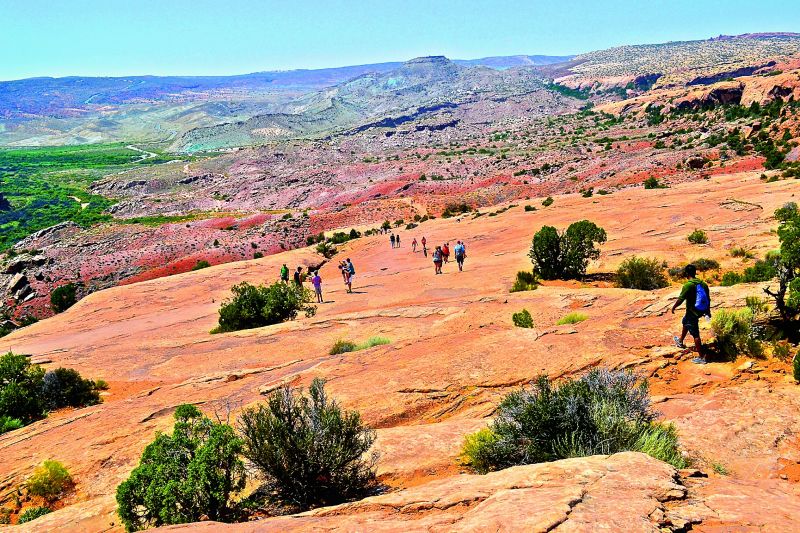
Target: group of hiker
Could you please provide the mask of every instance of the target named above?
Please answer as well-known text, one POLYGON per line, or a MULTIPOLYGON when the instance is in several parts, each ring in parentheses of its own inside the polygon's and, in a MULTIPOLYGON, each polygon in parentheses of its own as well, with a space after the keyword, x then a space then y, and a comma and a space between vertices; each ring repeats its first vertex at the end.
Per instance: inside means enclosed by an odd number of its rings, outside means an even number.
MULTIPOLYGON (((339 263, 338 268, 340 269, 347 292, 352 294, 352 284, 355 273, 355 268, 350 258, 339 263)), ((313 287, 317 303, 324 303, 322 288, 322 279, 318 270, 313 271, 309 270, 310 280, 313 287)), ((302 287, 306 278, 302 266, 298 266, 294 272, 293 277, 293 283, 298 287, 302 287)), ((286 284, 289 284, 289 269, 285 263, 281 266, 280 275, 280 281, 286 284)))
MULTIPOLYGON (((435 247, 433 253, 433 261, 435 268, 435 274, 442 274, 442 265, 449 263, 449 260, 451 251, 449 242, 446 242, 435 247)), ((464 262, 466 258, 466 248, 463 241, 458 240, 453 249, 453 251, 459 271, 463 271, 464 262)), ((415 237, 412 241, 412 252, 416 252, 418 245, 421 244, 424 257, 428 256, 427 238, 423 236, 419 244, 415 237)))

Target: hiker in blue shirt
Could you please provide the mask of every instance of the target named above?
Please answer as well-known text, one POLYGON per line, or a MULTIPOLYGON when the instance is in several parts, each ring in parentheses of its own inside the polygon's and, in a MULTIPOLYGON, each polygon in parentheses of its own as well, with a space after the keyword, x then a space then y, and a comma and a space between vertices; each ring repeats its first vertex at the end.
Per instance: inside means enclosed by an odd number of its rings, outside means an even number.
POLYGON ((684 268, 684 276, 689 279, 683 286, 677 300, 670 311, 674 314, 675 310, 685 301, 686 305, 686 313, 682 321, 682 332, 680 337, 674 336, 675 345, 680 348, 686 348, 684 341, 687 333, 692 335, 698 355, 693 361, 698 364, 706 363, 699 331, 699 320, 703 315, 711 317, 710 308, 710 294, 708 284, 697 278, 695 265, 689 264, 684 268))
POLYGON ((465 246, 463 242, 459 240, 456 245, 454 249, 455 257, 458 267, 459 271, 463 271, 463 266, 466 255, 465 246))

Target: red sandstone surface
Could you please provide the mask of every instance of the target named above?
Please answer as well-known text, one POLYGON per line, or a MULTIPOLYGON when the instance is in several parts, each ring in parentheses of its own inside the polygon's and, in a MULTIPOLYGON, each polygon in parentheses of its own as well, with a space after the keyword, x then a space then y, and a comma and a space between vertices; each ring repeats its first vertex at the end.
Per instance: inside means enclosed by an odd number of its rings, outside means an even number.
MULTIPOLYGON (((610 236, 590 273, 607 273, 632 254, 658 257, 673 265, 703 257, 718 259, 727 269, 744 266, 727 252, 734 245, 750 245, 759 257, 778 246, 771 212, 797 194, 794 180, 766 183, 751 172, 719 175, 658 190, 623 189, 607 196, 556 195, 554 205, 525 213, 520 205, 497 215, 428 221, 402 234, 404 247, 392 251, 385 235, 359 239, 344 246, 339 257, 352 257, 358 272, 353 294, 345 294, 334 264, 322 267, 326 300, 313 318, 228 334, 210 335, 219 305, 235 282, 273 282, 281 265, 315 265, 321 258, 308 248, 94 292, 66 312, 0 338, 0 349, 29 354, 47 367, 66 366, 112 384, 101 405, 61 413, 0 437, 0 499, 8 499, 42 459, 57 459, 69 466, 77 485, 59 510, 19 529, 26 531, 119 531, 113 492, 134 466, 156 431, 169 429, 175 406, 190 401, 208 413, 252 404, 283 382, 306 385, 316 376, 328 379, 330 392, 378 429, 379 474, 389 493, 339 507, 236 525, 198 524, 181 527, 206 531, 361 530, 608 530, 648 531, 692 527, 697 531, 792 530, 800 500, 797 470, 800 459, 800 387, 790 378, 787 365, 772 360, 692 365, 690 353, 670 347, 679 318, 668 313, 679 287, 647 292, 613 288, 596 283, 546 283, 534 292, 508 293, 516 271, 531 267, 526 255, 532 235, 543 223, 562 227, 585 217, 604 227, 610 236), (680 471, 637 453, 585 458, 514 468, 484 476, 471 475, 457 461, 464 435, 484 426, 501 396, 538 375, 574 376, 596 365, 634 369, 647 375, 663 417, 677 425, 684 448, 708 478, 680 471), (411 252, 410 240, 424 235, 430 244, 465 239, 469 256, 463 274, 448 264, 444 276, 434 276, 431 261, 411 252), (327 352, 338 338, 363 340, 373 335, 389 337, 392 344, 331 357, 327 352), (537 328, 523 331, 511 325, 511 314, 523 308, 530 310, 537 328), (578 308, 590 318, 574 326, 556 326, 557 319, 578 308), (685 237, 698 226, 708 231, 709 245, 689 246, 685 237), (714 474, 712 462, 725 464, 731 475, 714 474)), ((761 294, 759 285, 711 288, 715 309, 744 306, 745 296, 761 294)))

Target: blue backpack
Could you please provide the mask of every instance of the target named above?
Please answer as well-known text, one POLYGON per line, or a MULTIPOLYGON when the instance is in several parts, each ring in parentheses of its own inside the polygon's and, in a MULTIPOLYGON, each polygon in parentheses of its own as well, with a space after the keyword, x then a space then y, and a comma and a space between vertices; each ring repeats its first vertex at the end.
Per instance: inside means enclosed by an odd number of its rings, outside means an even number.
POLYGON ((696 310, 704 314, 710 313, 710 299, 707 291, 701 283, 697 283, 695 289, 696 287, 696 293, 695 302, 694 306, 696 310))

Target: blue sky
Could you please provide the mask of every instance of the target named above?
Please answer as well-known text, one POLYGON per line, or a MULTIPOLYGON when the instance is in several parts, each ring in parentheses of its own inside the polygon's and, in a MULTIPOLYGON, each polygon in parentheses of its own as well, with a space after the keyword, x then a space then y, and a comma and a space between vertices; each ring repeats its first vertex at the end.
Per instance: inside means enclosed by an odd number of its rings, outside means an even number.
POLYGON ((530 54, 562 55, 622 45, 705 38, 716 35, 768 31, 800 31, 800 0, 700 0, 574 1, 372 0, 361 2, 334 0, 279 1, 229 0, 0 0, 0 80, 37 76, 167 74, 229 74, 278 69, 314 68, 407 59, 415 56, 440 54, 463 59, 495 55, 530 54))

